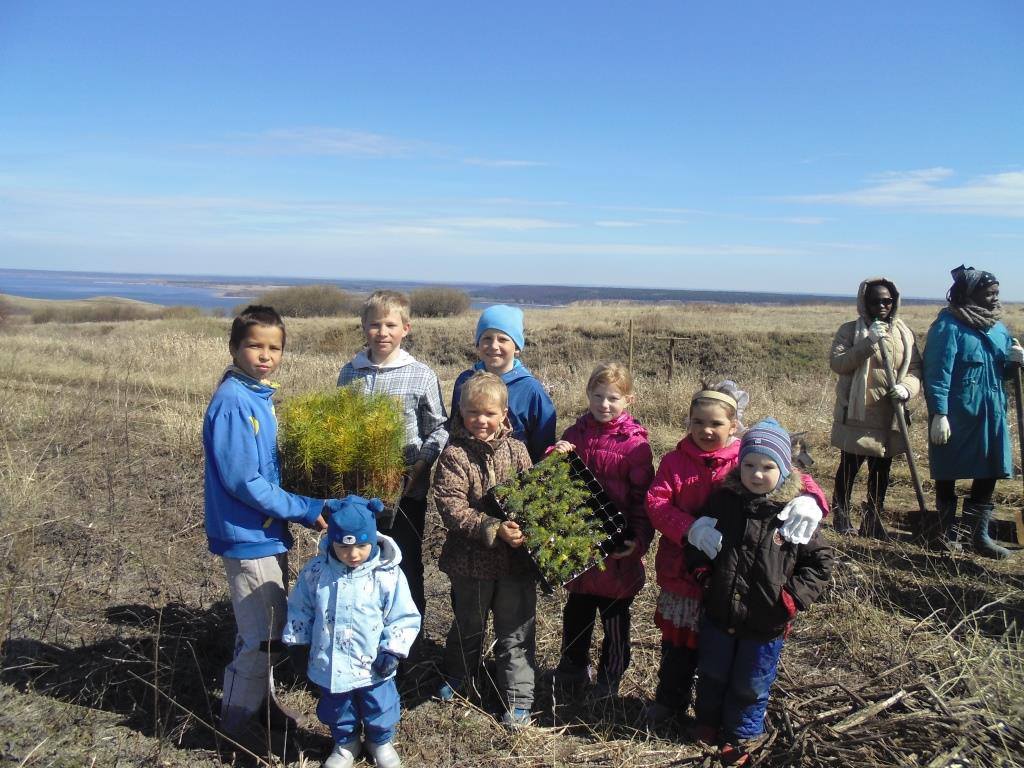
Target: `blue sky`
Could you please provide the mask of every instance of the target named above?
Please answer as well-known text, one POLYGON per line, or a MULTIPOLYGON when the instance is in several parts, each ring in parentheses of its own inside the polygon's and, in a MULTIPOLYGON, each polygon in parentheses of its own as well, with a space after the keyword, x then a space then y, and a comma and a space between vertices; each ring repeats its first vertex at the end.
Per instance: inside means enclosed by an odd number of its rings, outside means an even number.
POLYGON ((11 0, 0 7, 0 266, 91 270, 623 285, 850 294, 863 277, 887 273, 908 295, 941 297, 949 283, 949 269, 965 261, 997 272, 1007 299, 1024 300, 1024 4, 1017 2, 674 2, 358 3, 337 2, 153 3, 11 0))

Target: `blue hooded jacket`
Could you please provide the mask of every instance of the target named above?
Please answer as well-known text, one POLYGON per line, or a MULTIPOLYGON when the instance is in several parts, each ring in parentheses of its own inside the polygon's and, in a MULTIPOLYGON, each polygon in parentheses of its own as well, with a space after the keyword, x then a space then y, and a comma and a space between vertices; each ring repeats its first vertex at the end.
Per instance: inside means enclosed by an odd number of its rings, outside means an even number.
POLYGON ((303 567, 288 600, 288 615, 281 639, 288 645, 310 645, 308 676, 311 681, 333 693, 341 693, 377 684, 385 679, 372 666, 381 650, 405 659, 420 629, 421 617, 412 599, 406 578, 400 568, 401 554, 391 537, 378 533, 378 553, 352 569, 330 555, 326 536, 321 541, 318 554, 303 567))
MULTIPOLYGON (((516 359, 513 368, 500 376, 508 389, 508 414, 514 437, 526 444, 531 460, 535 463, 543 458, 548 448, 556 442, 556 410, 545 389, 526 366, 516 359)), ((485 370, 484 362, 477 362, 474 367, 461 373, 455 382, 452 401, 452 419, 461 418, 459 407, 462 386, 477 371, 485 370)))
POLYGON ((321 513, 325 501, 290 493, 280 488, 280 470, 277 452, 277 424, 272 401, 273 387, 250 378, 233 369, 229 369, 208 406, 203 423, 205 522, 209 548, 212 553, 238 559, 255 559, 284 553, 292 547, 292 539, 287 528, 287 521, 295 521, 310 527, 321 513))

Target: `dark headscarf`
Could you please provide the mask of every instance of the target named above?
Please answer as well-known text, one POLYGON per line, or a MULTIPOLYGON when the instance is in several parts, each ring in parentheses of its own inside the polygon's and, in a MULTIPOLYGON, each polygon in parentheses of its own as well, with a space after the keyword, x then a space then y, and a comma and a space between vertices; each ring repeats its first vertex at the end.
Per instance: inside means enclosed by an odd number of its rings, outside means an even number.
POLYGON ((962 322, 980 331, 988 331, 1001 317, 1002 311, 998 301, 993 308, 979 306, 973 298, 977 290, 986 288, 999 282, 995 275, 989 272, 962 265, 950 271, 954 281, 947 294, 948 310, 962 322))

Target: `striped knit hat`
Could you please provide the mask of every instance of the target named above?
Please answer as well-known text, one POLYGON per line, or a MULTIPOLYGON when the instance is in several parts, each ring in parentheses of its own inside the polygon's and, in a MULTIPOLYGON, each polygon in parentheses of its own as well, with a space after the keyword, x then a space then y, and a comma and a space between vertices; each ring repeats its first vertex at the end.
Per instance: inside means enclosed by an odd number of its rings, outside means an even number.
POLYGON ((790 437, 787 431, 773 418, 766 418, 752 425, 744 434, 742 438, 739 456, 741 463, 746 454, 757 453, 767 456, 776 463, 780 471, 779 485, 792 473, 792 449, 790 437))

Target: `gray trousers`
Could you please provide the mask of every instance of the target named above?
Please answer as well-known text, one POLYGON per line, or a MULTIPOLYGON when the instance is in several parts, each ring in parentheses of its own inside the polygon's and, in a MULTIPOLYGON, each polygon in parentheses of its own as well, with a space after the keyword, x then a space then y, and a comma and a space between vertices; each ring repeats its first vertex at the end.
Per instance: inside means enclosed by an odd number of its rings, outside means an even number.
POLYGON ((468 683, 474 679, 480 666, 489 612, 493 614, 497 687, 506 698, 509 708, 531 709, 534 698, 536 607, 536 586, 533 581, 508 579, 486 580, 454 576, 451 580, 451 595, 454 619, 447 638, 445 656, 445 672, 450 682, 457 684, 468 683))
POLYGON ((261 642, 280 639, 286 618, 287 605, 286 582, 288 571, 286 554, 255 559, 223 558, 237 628, 233 659, 225 669, 221 713, 222 727, 228 731, 237 731, 258 711, 273 685, 272 664, 278 659, 260 648, 261 642))

